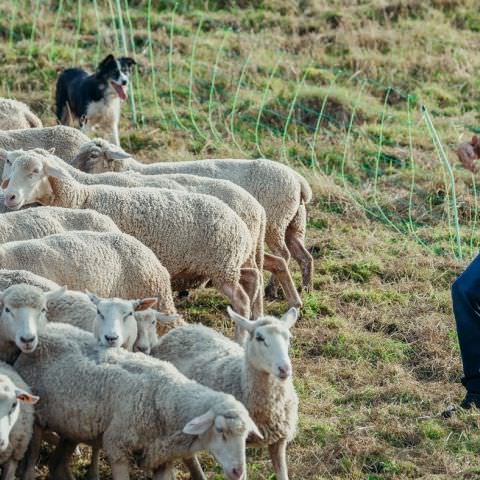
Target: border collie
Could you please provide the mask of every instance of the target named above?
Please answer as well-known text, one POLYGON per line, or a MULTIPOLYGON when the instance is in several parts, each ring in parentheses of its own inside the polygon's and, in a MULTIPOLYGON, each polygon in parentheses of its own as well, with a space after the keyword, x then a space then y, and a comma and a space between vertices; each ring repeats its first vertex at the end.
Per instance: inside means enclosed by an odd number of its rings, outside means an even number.
POLYGON ((91 74, 82 69, 72 68, 64 70, 59 76, 56 86, 56 115, 60 123, 66 125, 71 125, 77 122, 80 128, 87 134, 93 133, 105 136, 112 143, 120 145, 118 128, 119 124, 121 101, 126 101, 129 77, 133 67, 136 63, 132 58, 126 57, 115 58, 111 53, 98 66, 95 73, 91 74))

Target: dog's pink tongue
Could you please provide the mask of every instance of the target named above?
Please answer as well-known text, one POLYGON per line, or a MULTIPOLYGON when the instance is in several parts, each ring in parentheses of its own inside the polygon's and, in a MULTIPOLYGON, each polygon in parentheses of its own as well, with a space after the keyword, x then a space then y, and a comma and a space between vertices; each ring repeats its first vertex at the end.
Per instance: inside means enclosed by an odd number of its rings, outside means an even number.
POLYGON ((113 84, 113 85, 117 93, 121 100, 126 100, 127 98, 127 92, 126 87, 118 85, 114 83, 113 84))

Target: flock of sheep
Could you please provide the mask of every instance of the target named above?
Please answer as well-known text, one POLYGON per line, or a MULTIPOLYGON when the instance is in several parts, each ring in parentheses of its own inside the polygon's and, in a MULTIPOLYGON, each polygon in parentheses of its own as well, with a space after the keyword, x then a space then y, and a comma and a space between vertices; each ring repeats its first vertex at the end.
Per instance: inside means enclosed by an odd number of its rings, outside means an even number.
POLYGON ((0 169, 3 173, 0 224, 0 459, 3 480, 34 479, 42 440, 56 445, 49 463, 50 479, 73 480, 70 463, 79 442, 93 447, 88 479, 99 479, 99 454, 102 449, 111 467, 113 480, 128 480, 132 460, 156 480, 173 480, 175 461, 182 460, 194 480, 206 478, 195 454, 206 450, 215 457, 229 480, 246 479, 245 445, 267 446, 277 480, 288 480, 286 448, 296 433, 298 400, 293 386, 289 342, 302 303, 287 265, 292 255, 301 268, 303 290, 312 289, 313 259, 305 247, 306 205, 311 199, 311 189, 303 177, 285 165, 269 160, 208 160, 144 164, 102 139, 91 140, 78 130, 66 126, 45 127, 24 103, 0 98, 0 169), (187 324, 177 312, 172 291, 187 291, 208 284, 225 295, 232 306, 227 310, 236 327, 236 343, 204 325, 187 324), (263 315, 263 270, 272 274, 266 293, 274 297, 281 286, 290 309, 280 318, 263 315))

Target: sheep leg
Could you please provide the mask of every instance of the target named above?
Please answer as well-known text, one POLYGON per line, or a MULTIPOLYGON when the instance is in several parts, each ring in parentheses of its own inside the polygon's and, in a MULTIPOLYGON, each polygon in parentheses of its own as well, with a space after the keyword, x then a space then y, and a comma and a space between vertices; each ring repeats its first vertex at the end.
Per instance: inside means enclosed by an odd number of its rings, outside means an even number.
POLYGON ((99 471, 100 451, 100 447, 96 445, 93 445, 92 448, 91 459, 87 474, 87 476, 88 480, 98 480, 99 478, 99 471))
POLYGON ((3 467, 2 475, 1 479, 4 480, 15 480, 15 475, 18 462, 17 462, 13 460, 9 460, 3 467))
POLYGON ((50 480, 74 480, 74 477, 71 471, 70 462, 78 443, 61 438, 55 449, 52 457, 49 462, 50 475, 49 476, 50 480))
POLYGON ((273 444, 268 446, 270 456, 275 474, 277 480, 288 480, 288 473, 286 455, 286 448, 287 444, 285 438, 273 444))
MULTIPOLYGON (((239 314, 246 318, 250 318, 250 301, 248 296, 240 284, 226 283, 219 283, 217 286, 218 290, 228 297, 234 310, 239 314)), ((246 332, 236 326, 235 340, 242 345, 246 336, 246 332)))
POLYGON ((306 210, 305 205, 301 204, 295 216, 287 228, 285 239, 289 251, 300 267, 302 274, 302 288, 309 293, 313 288, 313 258, 306 248, 304 243, 305 239, 306 221, 306 210))
POLYGON ((128 462, 116 462, 111 465, 112 475, 113 480, 130 480, 129 470, 129 466, 128 462))
POLYGON ((174 470, 171 465, 167 464, 164 464, 154 471, 153 478, 152 480, 175 480, 175 475, 174 470))
POLYGON ((302 304, 302 301, 295 287, 287 265, 284 259, 270 254, 265 254, 264 261, 264 269, 272 273, 281 285, 290 308, 291 307, 301 308, 302 304))
POLYGON ((256 319, 263 315, 263 306, 262 282, 260 273, 257 268, 241 268, 241 276, 240 283, 250 299, 251 309, 251 315, 253 319, 256 319))
POLYGON ((185 465, 189 471, 191 480, 207 480, 207 478, 204 473, 199 461, 198 460, 196 456, 189 458, 182 459, 185 465))
MULTIPOLYGON (((276 238, 274 242, 269 237, 268 245, 273 255, 283 258, 288 267, 288 265, 290 258, 290 253, 284 239, 285 238, 276 238)), ((279 282, 276 276, 272 274, 270 281, 265 290, 266 296, 270 298, 278 298, 278 293, 279 282)))
POLYGON ((32 437, 30 441, 28 449, 24 458, 25 461, 23 474, 21 476, 22 480, 35 480, 36 476, 35 471, 35 467, 37 462, 40 455, 41 444, 42 440, 43 432, 39 426, 35 424, 33 430, 32 437))

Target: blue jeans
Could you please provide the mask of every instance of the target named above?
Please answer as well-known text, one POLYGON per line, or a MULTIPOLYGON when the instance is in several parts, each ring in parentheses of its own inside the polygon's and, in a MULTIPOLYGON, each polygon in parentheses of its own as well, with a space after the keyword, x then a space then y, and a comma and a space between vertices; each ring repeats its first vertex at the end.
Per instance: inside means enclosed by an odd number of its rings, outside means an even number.
POLYGON ((463 365, 464 375, 462 382, 468 392, 480 394, 480 255, 478 255, 461 275, 457 279, 452 286, 452 301, 463 365))

